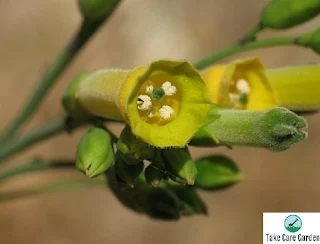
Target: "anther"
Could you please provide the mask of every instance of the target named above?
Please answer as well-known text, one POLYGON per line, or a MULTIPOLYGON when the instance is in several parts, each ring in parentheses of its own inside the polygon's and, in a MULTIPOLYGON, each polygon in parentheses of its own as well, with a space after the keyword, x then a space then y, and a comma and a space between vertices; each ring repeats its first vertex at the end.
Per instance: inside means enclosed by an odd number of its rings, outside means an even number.
POLYGON ((164 89, 165 95, 170 96, 174 95, 176 92, 176 87, 171 84, 171 82, 167 81, 163 83, 162 86, 163 91, 164 89))
POLYGON ((174 112, 174 111, 170 106, 166 105, 162 106, 159 110, 160 117, 166 120, 169 119, 170 119, 170 118, 174 112))
POLYGON ((249 94, 251 90, 249 85, 247 81, 243 79, 241 79, 236 82, 236 86, 239 92, 243 94, 249 94))
POLYGON ((137 100, 138 108, 138 109, 143 110, 149 110, 152 106, 152 102, 150 97, 146 95, 140 95, 137 100))

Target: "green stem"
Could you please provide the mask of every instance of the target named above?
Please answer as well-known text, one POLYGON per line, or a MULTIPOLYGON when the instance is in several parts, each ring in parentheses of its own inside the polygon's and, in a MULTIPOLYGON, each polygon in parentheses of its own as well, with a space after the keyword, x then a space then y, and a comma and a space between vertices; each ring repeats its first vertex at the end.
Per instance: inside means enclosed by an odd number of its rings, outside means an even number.
POLYGON ((9 157, 16 153, 21 151, 34 144, 45 139, 56 135, 61 132, 66 131, 79 126, 85 124, 85 121, 77 121, 75 124, 71 125, 66 122, 66 117, 62 116, 58 116, 58 117, 50 121, 44 125, 30 133, 24 136, 14 138, 4 144, 0 150, 0 163, 9 157))
POLYGON ((276 38, 260 40, 249 42, 243 44, 239 43, 240 44, 234 44, 224 49, 204 58, 194 63, 195 68, 199 70, 201 70, 229 56, 242 52, 250 50, 276 46, 293 45, 300 45, 296 42, 296 38, 292 37, 284 37, 282 38, 276 38))
POLYGON ((35 159, 19 166, 13 167, 6 171, 0 173, 0 182, 14 177, 23 174, 27 173, 50 169, 64 169, 66 168, 75 169, 75 163, 72 161, 57 161, 47 162, 42 160, 36 159, 35 159))
POLYGON ((262 24, 263 23, 260 23, 256 25, 249 31, 248 31, 240 41, 240 44, 244 44, 251 41, 255 41, 256 39, 257 34, 262 30, 265 28, 262 24))
POLYGON ((73 189, 76 187, 81 188, 86 186, 95 185, 104 187, 107 184, 103 181, 99 180, 85 179, 80 179, 77 178, 73 179, 69 179, 61 181, 61 180, 37 187, 34 187, 26 189, 11 191, 4 192, 0 192, 0 202, 3 202, 11 200, 19 199, 23 197, 27 197, 34 196, 46 193, 50 193, 73 189))
POLYGON ((35 112, 49 90, 55 83, 60 76, 64 71, 70 64, 74 59, 77 54, 81 49, 96 32, 103 23, 103 21, 97 22, 91 22, 84 20, 78 32, 67 46, 62 51, 58 56, 54 62, 51 67, 45 74, 41 80, 37 87, 31 95, 29 99, 20 111, 16 118, 12 121, 4 131, 0 139, 0 142, 4 142, 17 132, 23 125, 31 116, 35 112))
MULTIPOLYGON (((49 138, 58 134, 62 132, 69 132, 76 128, 89 124, 96 124, 102 122, 97 118, 88 118, 81 120, 74 120, 68 117, 62 116, 58 116, 58 117, 50 121, 31 132, 23 136, 19 137, 15 137, 3 144, 2 148, 0 148, 0 164, 5 160, 16 153, 20 152, 37 143, 41 141, 49 138)), ((118 138, 114 133, 104 126, 103 128, 108 131, 111 135, 113 140, 116 142, 118 138)))

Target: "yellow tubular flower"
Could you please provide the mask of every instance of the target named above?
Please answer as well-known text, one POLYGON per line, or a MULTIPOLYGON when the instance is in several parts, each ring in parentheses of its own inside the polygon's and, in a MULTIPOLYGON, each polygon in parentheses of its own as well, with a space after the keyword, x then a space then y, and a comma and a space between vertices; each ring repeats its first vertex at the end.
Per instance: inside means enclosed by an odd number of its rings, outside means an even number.
POLYGON ((71 94, 67 92, 69 101, 71 97, 77 101, 65 103, 66 110, 71 114, 77 114, 72 112, 75 108, 75 104, 79 104, 79 110, 84 110, 89 114, 106 118, 119 120, 123 120, 131 127, 132 133, 151 145, 161 148, 168 147, 184 147, 189 141, 193 135, 204 123, 211 104, 210 98, 206 85, 196 70, 186 61, 175 61, 161 60, 152 63, 149 67, 139 67, 131 71, 123 70, 105 70, 97 71, 87 76, 72 90, 71 94), (68 107, 68 104, 74 104, 72 108, 68 107))
POLYGON ((305 111, 320 110, 320 64, 314 65, 291 67, 272 69, 268 69, 266 74, 268 79, 276 94, 278 98, 280 105, 294 111, 305 111))
POLYGON ((209 90, 212 101, 222 107, 241 109, 258 110, 264 110, 278 105, 274 92, 269 83, 265 74, 265 70, 261 62, 258 58, 249 58, 235 61, 227 65, 215 65, 203 72, 202 76, 209 90))

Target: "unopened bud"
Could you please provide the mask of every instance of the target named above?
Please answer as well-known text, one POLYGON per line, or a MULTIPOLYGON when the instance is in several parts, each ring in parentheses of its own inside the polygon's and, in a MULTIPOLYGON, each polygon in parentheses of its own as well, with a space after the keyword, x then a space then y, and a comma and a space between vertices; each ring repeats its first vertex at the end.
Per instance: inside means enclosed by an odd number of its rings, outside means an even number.
POLYGON ((94 177, 104 172, 112 165, 114 158, 113 145, 111 136, 106 130, 99 128, 92 128, 82 136, 77 148, 76 159, 76 167, 90 177, 94 177))
POLYGON ((120 1, 121 0, 78 0, 78 4, 81 12, 84 18, 92 22, 99 21, 103 20, 110 15, 110 14, 120 1))
POLYGON ((207 208, 205 204, 195 190, 195 188, 188 186, 184 186, 180 184, 174 183, 168 183, 167 186, 171 191, 175 193, 175 195, 179 198, 181 205, 181 211, 180 209, 181 214, 185 216, 189 216, 197 214, 207 214, 207 208))
POLYGON ((115 171, 118 178, 129 186, 133 188, 135 184, 137 179, 142 172, 144 167, 144 165, 142 161, 141 160, 138 164, 128 165, 127 162, 126 156, 117 151, 115 159, 115 171))
POLYGON ((264 8, 261 14, 261 22, 263 27, 275 29, 285 29, 293 27, 308 21, 317 16, 320 12, 320 0, 271 0, 264 8))
POLYGON ((166 170, 168 171, 169 175, 170 178, 175 181, 184 184, 193 185, 197 174, 197 170, 195 165, 192 159, 189 151, 187 147, 185 148, 180 148, 164 149, 161 153, 165 163, 166 170))
POLYGON ((266 112, 257 120, 256 125, 253 131, 255 137, 259 140, 262 145, 264 145, 274 151, 280 151, 284 150, 288 148, 292 145, 306 138, 307 134, 306 130, 307 126, 306 120, 285 108, 274 108, 266 112))
POLYGON ((228 187, 240 181, 244 177, 240 171, 233 161, 227 157, 220 155, 216 155, 214 156, 210 156, 199 159, 195 161, 196 166, 198 171, 198 174, 195 182, 195 186, 202 189, 209 190, 215 190, 228 187))
POLYGON ((217 120, 199 129, 199 130, 194 136, 189 145, 200 146, 215 146, 219 145, 232 146, 237 145, 266 148, 272 151, 282 151, 287 149, 293 145, 307 137, 307 124, 304 118, 301 117, 285 108, 277 107, 264 111, 241 110, 229 109, 224 109, 220 110, 221 117, 217 120))
POLYGON ((133 159, 127 162, 129 164, 135 164, 139 162, 139 160, 149 159, 149 160, 153 158, 155 153, 155 148, 144 142, 139 138, 132 134, 131 130, 129 126, 126 126, 121 133, 119 140, 117 142, 117 149, 128 158, 132 158, 133 159))
POLYGON ((320 28, 317 29, 311 32, 309 32, 303 35, 299 38, 299 43, 306 47, 308 47, 312 49, 319 54, 320 54, 320 28))
POLYGON ((145 170, 145 177, 146 181, 154 187, 158 187, 160 184, 162 180, 165 176, 165 172, 164 168, 159 168, 155 165, 154 164, 150 164, 145 170))
POLYGON ((178 220, 180 217, 180 212, 181 204, 178 197, 171 191, 169 189, 163 188, 151 188, 147 193, 145 197, 144 208, 144 209, 146 213, 149 217, 157 219, 170 220, 178 220))

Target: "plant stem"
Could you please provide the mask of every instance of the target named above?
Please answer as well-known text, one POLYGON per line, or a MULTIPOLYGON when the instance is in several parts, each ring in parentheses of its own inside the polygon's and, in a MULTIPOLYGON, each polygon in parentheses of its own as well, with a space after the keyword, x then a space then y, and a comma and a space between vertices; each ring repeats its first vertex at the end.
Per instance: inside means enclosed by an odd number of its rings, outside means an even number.
POLYGON ((243 44, 239 43, 238 44, 234 44, 224 49, 204 58, 194 63, 195 68, 199 70, 201 70, 229 56, 242 52, 249 50, 258 49, 262 48, 278 46, 291 45, 298 45, 300 44, 296 42, 296 38, 292 37, 285 37, 281 38, 276 38, 260 40, 248 42, 243 44))
POLYGON ((255 41, 256 39, 257 34, 262 30, 265 28, 262 24, 263 23, 258 23, 260 24, 255 25, 252 29, 248 31, 240 41, 239 43, 242 44, 244 44, 251 41, 255 41))
POLYGON ((53 169, 63 169, 67 168, 71 169, 75 169, 75 165, 74 161, 68 160, 70 161, 57 161, 47 162, 42 160, 36 159, 23 164, 12 168, 8 170, 0 173, 0 182, 11 178, 25 173, 34 172, 42 170, 53 169))
POLYGON ((4 192, 0 192, 0 202, 4 202, 6 201, 18 199, 24 197, 28 197, 38 195, 45 193, 50 193, 57 192, 65 190, 73 189, 76 187, 81 187, 93 185, 102 186, 106 186, 105 182, 100 180, 84 179, 75 178, 73 179, 69 179, 61 181, 61 180, 57 181, 38 187, 34 187, 26 189, 11 191, 4 192))
MULTIPOLYGON (((23 136, 17 137, 10 140, 3 144, 2 148, 0 148, 0 164, 5 160, 16 153, 20 152, 37 143, 41 141, 49 138, 58 134, 62 132, 69 132, 76 128, 86 125, 91 124, 95 124, 102 122, 97 118, 88 118, 81 120, 74 120, 71 118, 64 116, 58 116, 58 117, 50 121, 31 132, 23 136)), ((105 126, 103 128, 110 133, 115 143, 118 138, 116 135, 105 126)))
MULTIPOLYGON (((14 138, 3 145, 0 151, 0 163, 6 159, 10 156, 25 149, 30 146, 38 142, 55 135, 65 130, 67 131, 71 129, 66 122, 66 117, 62 116, 58 116, 58 117, 46 123, 46 124, 24 136, 14 138)), ((84 124, 84 121, 80 121, 76 124, 72 126, 76 127, 84 124)))
POLYGON ((20 111, 16 118, 10 123, 4 131, 0 138, 0 143, 5 141, 15 134, 31 116, 35 112, 49 90, 55 83, 56 81, 68 66, 74 59, 77 54, 81 49, 96 32, 103 23, 103 21, 97 22, 91 22, 84 20, 82 23, 80 28, 77 33, 68 45, 62 51, 58 56, 52 65, 43 77, 37 87, 31 95, 29 99, 20 111))

